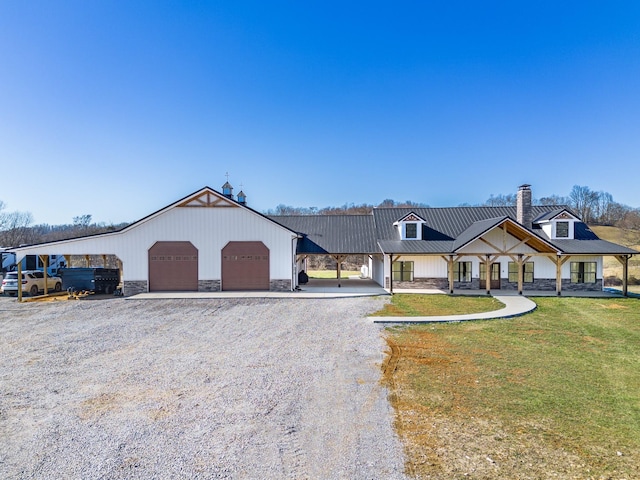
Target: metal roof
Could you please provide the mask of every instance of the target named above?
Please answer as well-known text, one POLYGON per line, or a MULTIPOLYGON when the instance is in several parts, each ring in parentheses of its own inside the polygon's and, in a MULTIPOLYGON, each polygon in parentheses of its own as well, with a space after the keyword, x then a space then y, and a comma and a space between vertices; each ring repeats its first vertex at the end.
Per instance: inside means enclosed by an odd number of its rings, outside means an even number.
MULTIPOLYGON (((375 221, 377 238, 386 240, 401 239, 398 232, 392 224, 412 211, 424 219, 427 227, 435 237, 427 235, 424 239, 442 240, 446 238, 452 240, 457 238, 475 222, 504 217, 508 217, 517 222, 517 215, 516 206, 481 207, 474 207, 410 208, 387 207, 375 208, 373 214, 375 221)), ((546 213, 551 209, 563 209, 563 206, 532 206, 532 216, 536 218, 546 213)))
POLYGON ((370 254, 379 252, 376 243, 373 215, 293 215, 291 216, 269 216, 270 219, 302 235, 302 240, 298 242, 297 254, 370 254))

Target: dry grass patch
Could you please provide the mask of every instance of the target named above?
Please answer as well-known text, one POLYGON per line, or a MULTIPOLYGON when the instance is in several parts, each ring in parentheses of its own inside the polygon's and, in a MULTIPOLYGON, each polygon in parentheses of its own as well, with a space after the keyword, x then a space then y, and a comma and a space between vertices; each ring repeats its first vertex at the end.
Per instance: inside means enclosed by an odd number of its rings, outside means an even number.
POLYGON ((459 478, 637 478, 640 465, 640 299, 613 299, 539 298, 536 312, 516 319, 388 328, 389 355, 384 368, 384 378, 392 391, 391 400, 396 412, 396 427, 404 442, 408 458, 407 471, 416 478, 444 479, 459 478))

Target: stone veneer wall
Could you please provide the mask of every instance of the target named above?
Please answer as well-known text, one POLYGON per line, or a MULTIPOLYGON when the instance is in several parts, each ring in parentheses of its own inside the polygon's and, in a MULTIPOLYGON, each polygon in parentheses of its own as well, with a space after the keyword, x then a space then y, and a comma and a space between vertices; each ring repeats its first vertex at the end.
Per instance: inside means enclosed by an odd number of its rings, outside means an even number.
POLYGON ((198 292, 217 292, 221 290, 221 280, 198 280, 198 292))
MULTIPOLYGON (((444 290, 448 290, 448 283, 447 279, 437 278, 421 279, 415 279, 414 282, 393 282, 393 288, 416 289, 430 289, 434 288, 444 290)), ((562 279, 562 291, 601 291, 603 287, 601 278, 594 283, 590 284, 584 283, 571 283, 569 279, 562 279)), ((556 291, 556 281, 554 277, 553 279, 534 279, 534 283, 523 283, 523 291, 556 291)), ((484 285, 481 289, 479 279, 475 278, 470 282, 454 282, 454 290, 485 290, 484 285)), ((510 291, 516 291, 518 287, 518 283, 510 282, 505 278, 501 278, 501 290, 510 291)))
POLYGON ((144 293, 148 292, 148 281, 123 281, 123 296, 132 296, 140 293, 144 293))
POLYGON ((410 282, 404 281, 393 281, 393 288, 410 289, 437 289, 446 290, 450 287, 447 278, 414 278, 414 281, 410 282))
POLYGON ((602 279, 596 279, 596 283, 581 283, 583 284, 576 283, 572 283, 567 279, 562 279, 562 291, 602 291, 603 286, 602 283, 602 279))
POLYGON ((270 280, 270 291, 291 291, 291 280, 287 279, 285 280, 270 280))
POLYGON ((477 278, 473 278, 471 282, 454 282, 454 289, 458 290, 480 290, 480 282, 477 278))

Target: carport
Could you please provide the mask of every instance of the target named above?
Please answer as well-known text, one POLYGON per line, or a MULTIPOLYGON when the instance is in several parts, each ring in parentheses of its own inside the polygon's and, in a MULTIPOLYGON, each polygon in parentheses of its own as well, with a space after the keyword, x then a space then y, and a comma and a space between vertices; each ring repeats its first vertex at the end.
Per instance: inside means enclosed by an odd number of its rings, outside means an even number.
MULTIPOLYGON (((60 255, 64 257, 67 266, 72 265, 72 257, 83 259, 85 267, 96 267, 100 266, 104 268, 108 267, 109 262, 115 263, 120 273, 120 277, 122 280, 123 263, 115 253, 96 253, 96 251, 86 250, 82 253, 74 252, 70 254, 65 241, 59 241, 36 245, 28 246, 16 248, 12 250, 16 255, 17 271, 19 280, 22 275, 22 261, 25 256, 30 255, 37 255, 44 267, 43 272, 45 278, 44 287, 44 295, 50 294, 47 283, 48 272, 47 272, 49 255, 60 255)), ((18 301, 22 302, 23 296, 22 283, 18 281, 18 301)))
MULTIPOLYGON (((312 282, 319 287, 331 285, 338 288, 347 287, 346 279, 341 279, 341 265, 349 255, 361 255, 371 259, 373 255, 380 255, 377 247, 373 215, 347 215, 303 216, 293 215, 291 216, 270 216, 271 219, 299 234, 301 238, 297 241, 296 256, 297 271, 306 270, 307 261, 311 256, 329 255, 336 263, 336 279, 311 279, 308 285, 311 286, 312 282)), ((369 267, 369 281, 373 277, 369 267)), ((378 288, 379 283, 374 282, 378 288)))

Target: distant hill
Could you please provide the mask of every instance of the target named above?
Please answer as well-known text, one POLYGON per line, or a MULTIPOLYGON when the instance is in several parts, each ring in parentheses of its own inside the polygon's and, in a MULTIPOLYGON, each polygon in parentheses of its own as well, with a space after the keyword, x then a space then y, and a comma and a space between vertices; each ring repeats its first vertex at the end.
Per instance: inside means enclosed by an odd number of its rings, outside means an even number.
MULTIPOLYGON (((640 230, 625 229, 617 227, 607 226, 590 226, 591 230, 602 239, 615 243, 640 251, 640 230)), ((622 279, 622 265, 614 257, 604 257, 604 275, 605 279, 613 276, 622 279)), ((640 255, 635 255, 629 262, 629 284, 636 283, 640 284, 640 255)), ((640 288, 636 285, 635 287, 629 289, 640 293, 640 288)))

